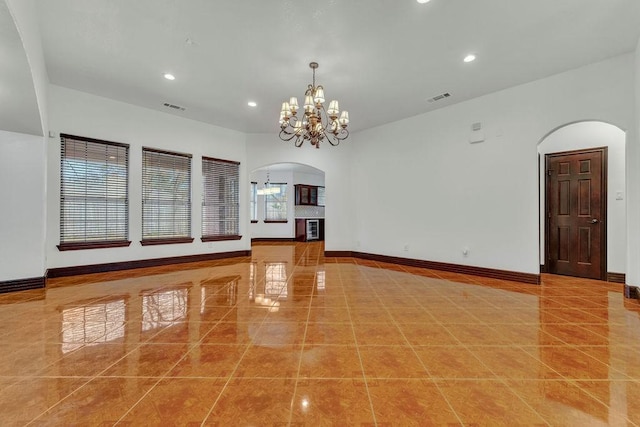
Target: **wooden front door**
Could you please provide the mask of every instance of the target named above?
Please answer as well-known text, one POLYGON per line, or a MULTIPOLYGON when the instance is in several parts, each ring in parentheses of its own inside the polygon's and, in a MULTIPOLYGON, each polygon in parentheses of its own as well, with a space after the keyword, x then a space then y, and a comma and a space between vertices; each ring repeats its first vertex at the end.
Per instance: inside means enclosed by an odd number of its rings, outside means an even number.
POLYGON ((546 190, 546 234, 547 250, 546 265, 549 273, 604 280, 606 276, 606 169, 607 147, 594 149, 550 154, 546 154, 546 190))

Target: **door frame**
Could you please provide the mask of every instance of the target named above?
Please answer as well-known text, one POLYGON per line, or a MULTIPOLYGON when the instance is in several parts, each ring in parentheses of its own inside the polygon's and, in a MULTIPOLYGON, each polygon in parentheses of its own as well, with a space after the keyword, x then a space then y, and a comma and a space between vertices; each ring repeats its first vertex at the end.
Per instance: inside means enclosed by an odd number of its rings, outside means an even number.
POLYGON ((549 171, 549 159, 550 157, 598 152, 602 153, 601 160, 602 175, 601 186, 601 196, 602 200, 601 207, 602 211, 600 221, 602 228, 600 251, 601 260, 600 265, 600 280, 607 281, 607 248, 608 244, 607 235, 608 221, 607 223, 608 200, 608 171, 607 167, 608 163, 608 146, 594 148, 548 153, 545 154, 545 205, 544 213, 545 217, 545 271, 551 273, 550 268, 550 228, 549 213, 550 183, 548 169, 549 171))

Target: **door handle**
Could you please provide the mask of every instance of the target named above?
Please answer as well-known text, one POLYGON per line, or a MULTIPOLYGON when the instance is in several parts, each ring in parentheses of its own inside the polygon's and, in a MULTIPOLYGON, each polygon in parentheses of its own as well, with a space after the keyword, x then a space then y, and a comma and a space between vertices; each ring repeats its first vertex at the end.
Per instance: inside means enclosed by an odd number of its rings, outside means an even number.
POLYGON ((592 225, 593 224, 597 224, 599 221, 598 219, 594 218, 591 220, 592 225))

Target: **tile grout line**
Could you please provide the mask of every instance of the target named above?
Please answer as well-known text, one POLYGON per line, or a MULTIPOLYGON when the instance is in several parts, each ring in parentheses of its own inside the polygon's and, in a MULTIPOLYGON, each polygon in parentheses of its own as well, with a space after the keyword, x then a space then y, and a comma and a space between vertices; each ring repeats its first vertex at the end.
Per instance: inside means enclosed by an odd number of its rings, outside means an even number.
MULTIPOLYGON (((383 300, 381 300, 384 308, 398 330, 407 344, 411 349, 413 353, 422 366, 425 371, 429 376, 430 381, 434 384, 436 388, 451 410, 460 424, 464 426, 464 423, 456 411, 451 404, 447 396, 443 392, 438 382, 434 380, 432 375, 427 366, 423 362, 417 353, 415 348, 407 338, 403 331, 400 327, 398 323, 395 319, 391 314, 386 306, 383 300)), ((458 338, 447 330, 447 332, 455 338, 459 342, 460 342, 458 338)), ((429 313, 430 316, 439 323, 437 318, 436 318, 429 313)), ((380 299, 380 297, 374 288, 375 295, 380 299)), ((393 278, 388 278, 393 281, 393 278)))
MULTIPOLYGON (((298 360, 298 364, 292 397, 289 410, 289 417, 287 425, 290 426, 292 422, 293 416, 293 412, 294 402, 297 396, 297 391, 298 383, 300 379, 300 372, 302 361, 302 357, 304 353, 304 348, 306 341, 306 337, 310 315, 313 298, 313 293, 309 298, 310 300, 307 309, 307 314, 303 336, 301 349, 300 350, 298 360)), ((305 255, 309 251, 309 247, 306 247, 294 268, 289 279, 293 278, 293 273, 299 265, 300 261, 305 255)), ((316 258, 316 269, 314 273, 314 284, 316 283, 317 277, 317 269, 320 261, 316 258)))
MULTIPOLYGON (((345 292, 344 295, 347 310, 354 340, 357 354, 362 372, 362 376, 365 384, 365 387, 369 401, 372 415, 374 421, 374 425, 377 426, 378 424, 373 402, 371 395, 362 357, 360 350, 360 344, 359 344, 353 321, 351 314, 351 308, 345 292)), ((342 285, 344 291, 344 283, 341 272, 339 272, 340 281, 342 285)), ((356 265, 358 270, 362 267, 356 265)))
MULTIPOLYGON (((188 345, 184 355, 180 358, 156 381, 154 385, 149 388, 135 403, 131 405, 127 411, 118 419, 114 425, 118 425, 134 408, 156 388, 161 381, 168 377, 168 374, 181 362, 186 358, 190 351, 200 345, 207 335, 223 322, 224 318, 228 316, 227 312, 222 318, 215 322, 214 326, 198 341, 195 343, 188 345)), ((137 348, 141 347, 144 344, 150 345, 161 344, 167 344, 165 343, 149 343, 149 341, 161 333, 163 331, 159 331, 146 341, 140 344, 137 348)), ((219 394, 218 399, 226 387, 226 382, 225 385, 219 394)), ((135 351, 134 349, 120 360, 135 351)), ((239 360, 238 363, 243 359, 244 354, 239 360)), ((202 280, 199 285, 201 286, 202 280)), ((101 372, 105 372, 106 370, 101 372)))
MULTIPOLYGON (((60 404, 69 397, 95 380, 116 364, 123 360, 147 342, 136 344, 133 349, 128 352, 120 358, 116 360, 101 371, 91 376, 88 376, 90 379, 79 387, 75 389, 66 396, 42 412, 26 424, 27 426, 36 421, 48 412, 60 404)), ((42 371, 46 369, 62 359, 61 358, 44 367, 42 371)), ((86 344, 70 353, 74 353, 89 345, 85 343, 86 344)), ((145 394, 152 390, 162 378, 160 378, 145 394)), ((98 338, 94 339, 96 340, 90 342, 89 344, 95 342, 98 338)), ((67 378, 73 378, 72 376, 67 378)))
MULTIPOLYGON (((226 390, 229 384, 233 378, 241 362, 244 358, 251 347, 251 343, 248 343, 245 347, 243 354, 239 358, 232 371, 228 376, 226 381, 212 405, 207 413, 204 417, 202 423, 201 421, 201 426, 204 426, 206 421, 210 416, 213 411, 226 390)), ((266 314, 260 323, 258 330, 260 330, 264 324, 266 320, 266 314)), ((211 331, 210 331, 197 343, 199 344, 202 342, 211 331)), ((225 315, 223 318, 227 316, 225 315)))
MULTIPOLYGON (((181 362, 186 358, 190 351, 194 349, 203 342, 207 335, 216 328, 219 324, 223 323, 223 321, 230 313, 226 313, 221 319, 217 320, 211 329, 199 340, 195 343, 188 345, 184 355, 180 358, 156 381, 154 385, 149 388, 135 403, 131 405, 127 411, 118 419, 114 425, 118 424, 145 398, 154 390, 161 381, 167 378, 169 373, 181 362)), ((118 362, 144 344, 148 345, 165 344, 168 343, 149 343, 149 341, 161 333, 163 331, 159 331, 146 341, 141 344, 122 358, 118 362)), ((228 383, 227 381, 217 397, 219 398, 228 383)), ((238 361, 238 365, 248 348, 248 344, 243 354, 238 361)), ((237 363, 234 369, 233 373, 237 367, 237 363)), ((202 280, 199 285, 201 286, 202 280)), ((139 379, 139 376, 135 377, 139 379)), ((106 371, 106 370, 101 372, 102 373, 106 371)))

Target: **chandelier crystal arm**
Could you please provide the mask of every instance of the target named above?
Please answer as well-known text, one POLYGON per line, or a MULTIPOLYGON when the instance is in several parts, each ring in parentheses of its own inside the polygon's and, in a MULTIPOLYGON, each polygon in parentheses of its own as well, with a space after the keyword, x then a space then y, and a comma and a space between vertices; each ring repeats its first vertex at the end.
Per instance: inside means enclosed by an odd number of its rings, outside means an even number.
POLYGON ((294 134, 296 133, 289 133, 284 129, 283 128, 280 132, 279 136, 282 141, 288 142, 294 139, 295 137, 295 139, 294 143, 296 147, 301 147, 304 141, 304 139, 299 135, 294 134))

